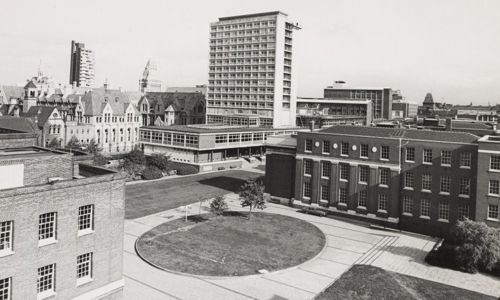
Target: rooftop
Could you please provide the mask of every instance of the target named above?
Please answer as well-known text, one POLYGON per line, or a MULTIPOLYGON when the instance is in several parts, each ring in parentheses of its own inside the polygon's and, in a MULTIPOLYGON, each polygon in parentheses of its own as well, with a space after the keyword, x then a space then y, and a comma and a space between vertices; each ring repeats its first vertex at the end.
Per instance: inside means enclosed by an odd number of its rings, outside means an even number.
POLYGON ((270 146, 280 147, 291 148, 296 148, 297 144, 297 140, 295 136, 287 135, 283 136, 268 136, 266 144, 270 146))
POLYGON ((303 129, 298 127, 278 128, 249 127, 222 126, 220 125, 174 125, 170 126, 145 126, 140 129, 150 129, 168 131, 172 131, 188 133, 209 134, 233 132, 260 132, 269 131, 290 130, 294 130, 303 129))
POLYGON ((219 20, 220 21, 225 21, 238 19, 245 18, 252 18, 256 17, 269 16, 281 14, 287 16, 289 16, 287 14, 280 11, 270 11, 272 12, 267 12, 251 14, 240 15, 224 17, 220 17, 219 20))
POLYGON ((371 100, 359 100, 339 99, 319 98, 315 98, 297 97, 297 103, 301 102, 306 103, 331 103, 336 104, 334 103, 341 104, 366 104, 371 103, 371 100))

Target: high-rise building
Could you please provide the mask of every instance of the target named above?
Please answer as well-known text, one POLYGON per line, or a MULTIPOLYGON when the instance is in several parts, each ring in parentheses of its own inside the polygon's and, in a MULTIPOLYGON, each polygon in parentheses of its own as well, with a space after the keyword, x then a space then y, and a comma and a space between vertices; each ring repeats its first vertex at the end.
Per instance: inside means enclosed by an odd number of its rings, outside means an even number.
POLYGON ((92 50, 86 49, 84 43, 78 43, 72 40, 71 45, 71 51, 70 74, 70 84, 75 84, 79 87, 92 87, 94 83, 95 72, 94 74, 95 60, 94 53, 92 50))
POLYGON ((296 110, 296 99, 293 51, 293 31, 300 29, 297 23, 291 22, 286 14, 278 11, 270 12, 227 17, 219 18, 218 22, 211 23, 209 78, 207 98, 207 123, 221 123, 229 125, 258 126, 295 126, 296 110))
POLYGON ((157 69, 156 64, 154 61, 148 60, 148 61, 143 72, 143 76, 142 77, 139 81, 139 89, 142 93, 151 92, 161 92, 162 90, 162 84, 160 80, 158 80, 157 75, 157 69))

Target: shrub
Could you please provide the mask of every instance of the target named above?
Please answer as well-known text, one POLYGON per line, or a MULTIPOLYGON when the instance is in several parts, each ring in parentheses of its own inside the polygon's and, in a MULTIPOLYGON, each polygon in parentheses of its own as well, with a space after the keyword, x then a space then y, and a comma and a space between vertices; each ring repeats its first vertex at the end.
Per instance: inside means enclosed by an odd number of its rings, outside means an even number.
POLYGON ((98 166, 102 166, 108 164, 109 160, 110 159, 98 153, 94 155, 93 161, 94 165, 98 166))
POLYGON ((169 160, 170 160, 169 156, 167 156, 160 154, 152 154, 151 156, 147 157, 147 163, 149 166, 153 166, 163 171, 166 171, 169 167, 169 160))
POLYGON ((216 196, 210 203, 210 211, 215 214, 221 216, 219 215, 223 215, 224 211, 228 210, 228 206, 224 198, 224 196, 216 196))
POLYGON ((146 180, 158 179, 164 176, 163 175, 161 171, 161 170, 156 167, 147 167, 142 173, 142 178, 146 180))
POLYGON ((145 155, 144 154, 141 150, 135 149, 125 155, 124 160, 126 160, 130 162, 135 164, 139 164, 144 165, 146 161, 145 155))
POLYGON ((252 208, 257 208, 262 210, 266 208, 264 196, 264 191, 265 187, 263 181, 261 177, 254 179, 248 179, 240 188, 239 195, 242 208, 249 206, 249 211, 248 218, 249 220, 251 216, 252 208))

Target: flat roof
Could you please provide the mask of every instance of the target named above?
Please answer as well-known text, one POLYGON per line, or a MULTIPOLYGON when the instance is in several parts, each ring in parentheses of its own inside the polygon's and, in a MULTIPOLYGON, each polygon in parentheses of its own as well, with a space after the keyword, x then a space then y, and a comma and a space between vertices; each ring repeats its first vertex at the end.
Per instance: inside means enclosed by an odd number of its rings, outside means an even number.
POLYGON ((392 89, 388 87, 354 87, 346 86, 342 87, 342 86, 337 87, 333 86, 328 86, 324 89, 327 90, 375 90, 392 89))
POLYGON ((170 131, 186 133, 196 133, 200 134, 209 133, 207 134, 213 133, 242 132, 264 132, 269 131, 292 130, 304 129, 300 127, 269 128, 261 127, 246 127, 224 126, 209 126, 177 125, 172 125, 167 127, 163 126, 144 126, 140 129, 149 129, 166 131, 170 131))
POLYGON ((319 98, 306 98, 298 97, 297 99, 297 103, 301 102, 314 103, 329 103, 333 104, 337 103, 342 104, 366 104, 371 103, 371 100, 359 100, 339 99, 319 98))
POLYGON ((238 15, 225 17, 221 17, 220 16, 219 21, 224 21, 237 19, 246 18, 250 18, 257 17, 275 15, 281 14, 287 16, 289 16, 287 14, 280 11, 269 11, 271 12, 266 12, 250 14, 238 15))
POLYGON ((37 147, 20 147, 18 148, 4 148, 0 149, 0 159, 2 158, 19 157, 30 157, 44 155, 55 155, 66 154, 58 151, 53 151, 48 149, 37 147))

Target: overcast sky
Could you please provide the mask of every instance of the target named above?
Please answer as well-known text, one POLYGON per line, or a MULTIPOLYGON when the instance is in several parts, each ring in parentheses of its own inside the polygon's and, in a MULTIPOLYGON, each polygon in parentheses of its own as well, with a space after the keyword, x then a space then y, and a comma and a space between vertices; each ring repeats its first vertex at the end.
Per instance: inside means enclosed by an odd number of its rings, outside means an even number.
POLYGON ((1 3, 0 20, 0 84, 23 84, 27 78, 36 74, 41 59, 42 70, 59 82, 67 83, 69 78, 70 45, 72 39, 84 43, 96 53, 96 85, 101 86, 106 77, 113 86, 137 91, 138 82, 148 58, 156 61, 160 78, 170 86, 188 86, 207 83, 208 77, 209 24, 219 17, 268 11, 281 10, 303 26, 294 46, 298 72, 298 95, 306 97, 321 97, 323 88, 337 80, 345 80, 352 86, 380 86, 400 89, 407 99, 422 102, 427 92, 432 92, 435 100, 455 103, 500 104, 500 1, 423 0, 404 1, 398 0, 325 0, 297 1, 253 0, 249 1, 221 0, 200 1, 140 0, 88 0, 84 1, 54 0, 34 1, 17 0, 1 3))

